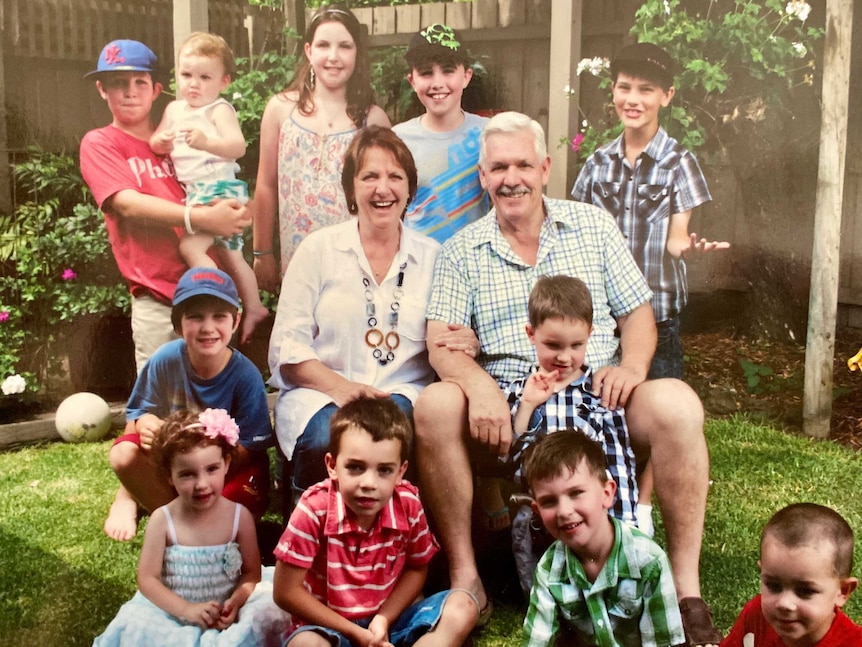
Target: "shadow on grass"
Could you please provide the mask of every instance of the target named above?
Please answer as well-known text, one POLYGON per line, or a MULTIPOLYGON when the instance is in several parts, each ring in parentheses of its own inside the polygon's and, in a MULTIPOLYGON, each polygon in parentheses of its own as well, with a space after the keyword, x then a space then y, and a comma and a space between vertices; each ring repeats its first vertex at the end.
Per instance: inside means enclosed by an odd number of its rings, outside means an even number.
POLYGON ((5 532, 0 528, 0 640, 0 645, 14 645, 18 647, 42 647, 46 645, 71 646, 91 644, 93 639, 110 622, 120 605, 132 596, 128 590, 102 579, 87 570, 69 567, 58 555, 47 552, 5 532))

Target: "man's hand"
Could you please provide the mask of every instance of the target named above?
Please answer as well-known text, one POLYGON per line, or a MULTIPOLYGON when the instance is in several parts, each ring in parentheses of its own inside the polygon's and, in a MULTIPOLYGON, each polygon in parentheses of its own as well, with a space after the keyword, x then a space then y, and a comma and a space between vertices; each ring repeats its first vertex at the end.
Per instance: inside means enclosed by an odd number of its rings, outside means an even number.
POLYGON ((594 392, 601 396, 602 406, 610 410, 614 410, 625 405, 634 388, 645 381, 645 376, 637 373, 633 370, 622 366, 607 366, 594 372, 593 381, 594 392))
POLYGON ((510 410, 501 390, 497 384, 490 380, 483 380, 471 386, 470 391, 466 393, 468 400, 468 418, 470 434, 473 438, 488 448, 491 453, 502 456, 508 453, 512 440, 512 431, 510 410))
POLYGON ((438 347, 444 347, 450 350, 457 351, 461 351, 473 358, 477 357, 480 350, 480 346, 478 338, 472 328, 457 324, 449 323, 447 326, 447 332, 439 335, 432 340, 433 344, 438 347))

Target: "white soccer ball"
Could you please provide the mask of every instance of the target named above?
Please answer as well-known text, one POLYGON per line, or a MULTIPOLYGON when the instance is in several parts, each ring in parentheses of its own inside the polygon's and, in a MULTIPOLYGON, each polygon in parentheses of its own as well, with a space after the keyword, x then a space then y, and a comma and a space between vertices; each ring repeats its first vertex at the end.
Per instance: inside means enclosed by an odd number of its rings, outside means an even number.
POLYGON ((93 393, 87 392, 81 392, 68 396, 59 406, 56 413, 55 423, 57 431, 66 442, 79 442, 100 440, 107 434, 111 427, 111 415, 110 408, 103 398, 93 393))

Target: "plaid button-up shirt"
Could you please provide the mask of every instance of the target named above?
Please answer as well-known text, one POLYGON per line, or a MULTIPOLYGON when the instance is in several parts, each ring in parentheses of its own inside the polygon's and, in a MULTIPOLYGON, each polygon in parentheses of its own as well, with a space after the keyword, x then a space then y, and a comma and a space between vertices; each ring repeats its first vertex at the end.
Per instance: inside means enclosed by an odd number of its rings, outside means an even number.
POLYGON ((545 553, 538 564, 523 628, 523 647, 547 647, 554 644, 555 636, 566 628, 575 632, 588 644, 600 647, 665 647, 684 644, 685 638, 670 566, 664 551, 649 537, 615 519, 610 519, 614 525, 615 542, 607 561, 593 583, 589 581, 577 556, 560 541, 556 541, 545 553))
POLYGON ((529 373, 535 359, 534 349, 524 331, 528 318, 528 296, 537 278, 562 274, 579 278, 590 288, 594 310, 593 330, 586 354, 586 363, 598 369, 615 362, 619 341, 615 334, 616 318, 628 314, 650 299, 651 293, 616 225, 608 213, 594 206, 576 202, 544 198, 545 218, 542 224, 535 266, 527 265, 511 248, 499 229, 494 209, 485 217, 459 231, 443 245, 436 264, 430 300, 426 310, 426 319, 473 327, 482 346, 478 360, 485 370, 503 386, 529 373))
POLYGON ((657 133, 637 159, 633 169, 626 159, 622 136, 600 148, 586 161, 573 187, 571 195, 575 200, 599 206, 613 215, 638 265, 642 270, 653 293, 651 302, 657 322, 663 321, 679 314, 686 305, 688 296, 685 262, 681 259, 675 259, 665 252, 671 216, 694 208, 711 200, 704 176, 696 158, 660 127, 657 133))

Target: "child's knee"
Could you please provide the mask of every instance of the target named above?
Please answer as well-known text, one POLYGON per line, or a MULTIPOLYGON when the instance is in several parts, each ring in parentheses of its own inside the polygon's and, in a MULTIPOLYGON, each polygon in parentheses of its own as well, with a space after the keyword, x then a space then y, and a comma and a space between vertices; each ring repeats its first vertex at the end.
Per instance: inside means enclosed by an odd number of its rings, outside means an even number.
POLYGON ((293 636, 285 643, 285 647, 330 647, 329 641, 321 635, 313 631, 303 631, 293 636))
POLYGON ((114 444, 109 451, 109 463, 113 471, 118 474, 128 471, 140 461, 144 454, 142 448, 134 442, 126 441, 114 444))
POLYGON ((447 597, 443 607, 440 619, 441 624, 445 623, 447 627, 457 631, 462 630, 469 630, 475 625, 480 611, 477 605, 476 600, 465 592, 456 590, 451 592, 447 597))

